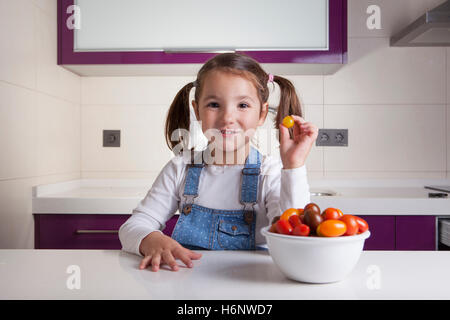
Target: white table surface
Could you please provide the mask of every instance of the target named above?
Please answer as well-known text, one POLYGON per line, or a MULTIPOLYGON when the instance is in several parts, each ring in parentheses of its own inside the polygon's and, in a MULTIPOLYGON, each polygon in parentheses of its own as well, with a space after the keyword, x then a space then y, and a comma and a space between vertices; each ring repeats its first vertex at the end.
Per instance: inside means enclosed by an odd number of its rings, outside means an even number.
POLYGON ((150 269, 138 270, 140 257, 118 250, 0 250, 0 299, 194 299, 225 299, 247 300, 252 299, 439 299, 450 299, 450 251, 363 251, 357 266, 347 278, 340 282, 329 284, 306 284, 286 279, 275 265, 267 251, 201 251, 204 257, 194 262, 194 268, 180 268, 177 273, 164 268, 154 273, 150 269), (75 273, 67 273, 68 266, 78 265, 80 289, 68 289, 67 284, 68 279, 75 277, 75 273))

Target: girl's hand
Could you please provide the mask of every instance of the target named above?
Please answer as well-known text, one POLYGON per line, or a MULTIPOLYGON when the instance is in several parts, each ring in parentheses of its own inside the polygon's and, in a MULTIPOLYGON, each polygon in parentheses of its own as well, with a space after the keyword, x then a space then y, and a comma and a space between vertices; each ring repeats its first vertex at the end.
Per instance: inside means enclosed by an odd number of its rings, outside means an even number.
POLYGON ((151 264, 152 268, 152 271, 158 271, 161 262, 168 264, 173 271, 178 271, 178 265, 175 260, 175 258, 179 258, 187 267, 192 268, 193 266, 191 259, 198 260, 202 255, 183 247, 175 240, 159 232, 152 232, 144 238, 141 242, 139 249, 141 253, 144 257, 139 265, 139 269, 144 269, 151 264))
POLYGON ((293 139, 290 138, 289 131, 290 130, 280 123, 279 129, 280 135, 280 155, 283 165, 283 169, 291 169, 303 166, 313 144, 317 138, 318 134, 318 127, 311 123, 305 121, 301 116, 291 115, 294 120, 293 135, 293 139))

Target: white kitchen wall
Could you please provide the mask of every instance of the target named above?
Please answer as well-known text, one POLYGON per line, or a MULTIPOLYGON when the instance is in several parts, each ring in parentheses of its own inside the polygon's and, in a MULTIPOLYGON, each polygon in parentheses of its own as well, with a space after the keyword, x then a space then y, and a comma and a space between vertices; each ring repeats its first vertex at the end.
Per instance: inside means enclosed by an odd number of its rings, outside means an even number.
MULTIPOLYGON (((448 48, 401 48, 389 46, 389 37, 424 13, 426 9, 440 4, 443 0, 348 0, 348 64, 333 75, 323 76, 287 76, 295 85, 301 98, 306 119, 313 122, 320 128, 349 128, 349 147, 314 147, 306 163, 310 178, 342 177, 367 178, 446 178, 450 165, 450 130, 447 97, 449 90, 447 59, 448 48), (381 30, 369 30, 366 25, 367 7, 375 4, 381 7, 381 30)), ((177 91, 195 77, 83 77, 81 93, 82 112, 82 178, 142 178, 155 177, 171 156, 164 139, 164 122, 168 108, 177 91), (122 148, 102 148, 102 129, 122 129, 122 148)), ((269 101, 274 106, 277 102, 276 89, 269 101)), ((265 127, 269 129, 273 125, 268 118, 265 127)), ((264 151, 273 153, 276 148, 264 151)))
POLYGON ((81 78, 56 64, 57 51, 56 22, 56 0, 0 0, 0 20, 2 24, 0 31, 0 206, 0 248, 34 248, 34 225, 31 207, 31 186, 80 178, 80 124, 81 78))

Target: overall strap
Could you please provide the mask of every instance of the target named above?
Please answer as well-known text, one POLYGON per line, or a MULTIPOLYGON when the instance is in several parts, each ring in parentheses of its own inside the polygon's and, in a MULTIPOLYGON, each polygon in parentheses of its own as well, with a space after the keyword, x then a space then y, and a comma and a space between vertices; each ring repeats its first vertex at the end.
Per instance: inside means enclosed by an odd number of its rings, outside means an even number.
POLYGON ((246 161, 245 165, 242 171, 242 179, 241 196, 240 201, 244 206, 244 210, 249 211, 249 210, 253 211, 253 205, 257 202, 258 184, 259 177, 260 173, 261 159, 261 155, 257 149, 252 147, 246 161))
POLYGON ((193 198, 198 197, 198 192, 199 178, 202 170, 204 166, 204 162, 200 163, 195 163, 198 162, 193 160, 198 156, 198 152, 192 152, 192 156, 191 161, 187 166, 187 171, 185 184, 184 191, 184 195, 186 199, 190 199, 189 203, 193 203, 193 198))

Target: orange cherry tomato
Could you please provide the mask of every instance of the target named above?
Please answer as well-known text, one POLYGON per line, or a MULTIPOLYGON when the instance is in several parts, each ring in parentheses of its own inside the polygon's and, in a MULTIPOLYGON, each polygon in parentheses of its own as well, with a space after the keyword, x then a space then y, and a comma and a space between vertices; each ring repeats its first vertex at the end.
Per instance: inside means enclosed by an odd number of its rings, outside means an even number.
POLYGON ((324 220, 331 220, 329 219, 339 220, 341 216, 340 215, 338 211, 338 209, 334 208, 328 208, 323 211, 322 216, 324 220))
POLYGON ((362 233, 368 230, 369 228, 368 223, 363 219, 359 217, 355 216, 356 220, 358 224, 359 230, 358 228, 358 233, 362 233))
POLYGON ((300 224, 295 227, 292 232, 292 235, 301 236, 308 236, 310 233, 310 227, 305 224, 300 224))
POLYGON ((294 120, 291 116, 287 116, 283 118, 282 123, 285 127, 290 128, 294 126, 294 120))
POLYGON ((278 233, 284 234, 288 235, 292 233, 293 229, 289 222, 286 220, 281 220, 281 219, 276 222, 276 229, 278 233))
POLYGON ((290 209, 285 210, 282 215, 281 214, 280 220, 284 220, 288 221, 290 216, 295 215, 299 215, 298 209, 292 208, 288 208, 290 209))
POLYGON ((321 236, 330 237, 335 237, 342 236, 347 230, 346 224, 343 221, 331 219, 330 220, 326 220, 321 223, 317 228, 317 233, 321 235, 321 236))
POLYGON ((340 218, 341 222, 342 221, 346 224, 347 228, 347 230, 345 234, 343 235, 348 236, 354 235, 358 232, 359 228, 356 217, 352 215, 345 215, 340 218))
POLYGON ((291 215, 288 220, 292 227, 294 228, 299 225, 302 224, 302 221, 301 221, 299 216, 294 214, 295 215, 291 215))

